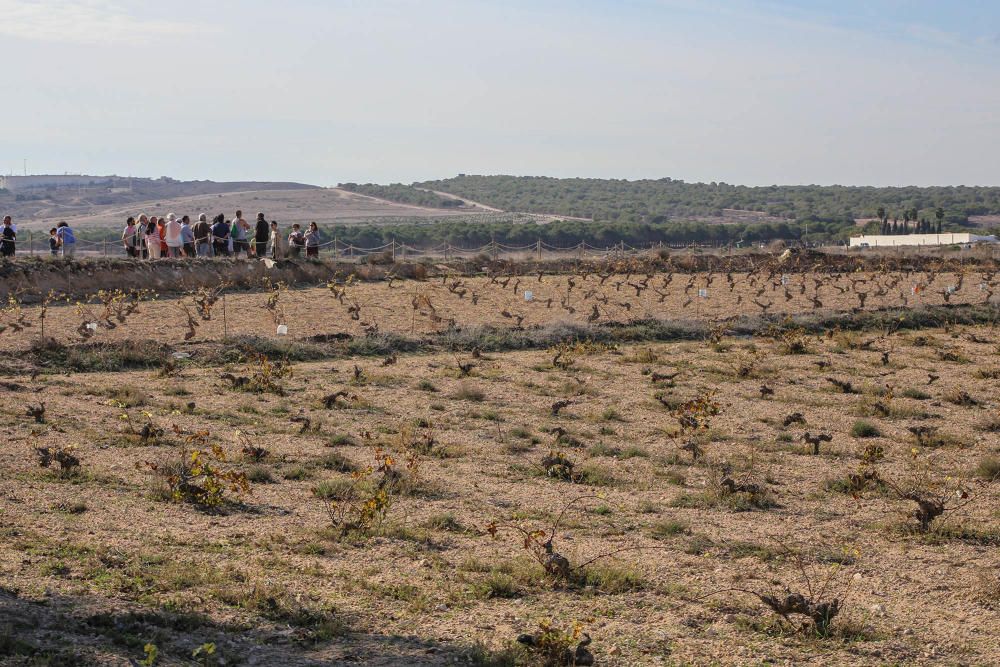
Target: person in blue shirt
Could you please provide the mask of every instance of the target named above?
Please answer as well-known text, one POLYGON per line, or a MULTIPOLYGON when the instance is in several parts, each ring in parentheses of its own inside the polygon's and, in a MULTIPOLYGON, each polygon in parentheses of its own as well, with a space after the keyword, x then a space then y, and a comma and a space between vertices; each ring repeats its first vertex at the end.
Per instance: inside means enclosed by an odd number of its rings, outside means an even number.
POLYGON ((64 220, 57 225, 57 235, 61 249, 61 253, 63 257, 69 257, 75 255, 75 236, 72 230, 64 220))
POLYGON ((229 256, 229 239, 231 231, 230 225, 226 222, 224 214, 221 214, 215 217, 212 229, 214 253, 216 257, 223 256, 229 256))

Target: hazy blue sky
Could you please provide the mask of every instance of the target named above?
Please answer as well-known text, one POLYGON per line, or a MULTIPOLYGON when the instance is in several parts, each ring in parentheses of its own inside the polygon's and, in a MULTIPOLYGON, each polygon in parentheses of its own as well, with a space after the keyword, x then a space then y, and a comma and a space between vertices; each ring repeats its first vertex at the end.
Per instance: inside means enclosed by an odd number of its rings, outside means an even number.
POLYGON ((0 0, 0 170, 20 172, 25 157, 30 172, 111 173, 220 180, 253 179, 296 180, 325 185, 346 181, 404 182, 455 175, 460 172, 633 178, 658 177, 750 184, 1000 184, 1000 3, 995 0, 834 0, 753 2, 737 0, 555 0, 307 0, 265 1, 0 0))

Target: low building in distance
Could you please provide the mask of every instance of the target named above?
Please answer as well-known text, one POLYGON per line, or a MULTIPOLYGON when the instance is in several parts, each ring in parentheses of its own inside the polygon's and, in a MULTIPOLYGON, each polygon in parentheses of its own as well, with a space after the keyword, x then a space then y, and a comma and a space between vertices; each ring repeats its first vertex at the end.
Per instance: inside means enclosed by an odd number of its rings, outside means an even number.
POLYGON ((926 234, 872 235, 864 235, 850 238, 849 244, 851 248, 910 246, 970 245, 977 243, 998 243, 998 238, 993 235, 979 235, 968 233, 930 233, 926 234))

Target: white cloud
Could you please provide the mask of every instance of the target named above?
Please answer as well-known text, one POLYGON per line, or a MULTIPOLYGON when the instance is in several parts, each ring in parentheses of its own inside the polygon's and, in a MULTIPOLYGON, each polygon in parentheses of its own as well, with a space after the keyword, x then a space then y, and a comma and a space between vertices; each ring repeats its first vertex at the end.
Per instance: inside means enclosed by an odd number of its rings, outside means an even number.
POLYGON ((0 0, 0 34, 28 40, 50 41, 89 44, 141 44, 154 37, 190 35, 194 32, 205 32, 201 26, 168 20, 141 18, 123 4, 104 0, 0 0))

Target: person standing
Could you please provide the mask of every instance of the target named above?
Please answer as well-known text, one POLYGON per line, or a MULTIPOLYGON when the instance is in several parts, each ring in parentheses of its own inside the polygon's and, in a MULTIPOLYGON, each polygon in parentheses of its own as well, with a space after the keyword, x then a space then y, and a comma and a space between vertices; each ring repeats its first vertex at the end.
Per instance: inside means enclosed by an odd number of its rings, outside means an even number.
POLYGON ((198 257, 212 257, 212 252, 211 227, 207 221, 207 216, 204 214, 200 214, 197 223, 193 229, 194 240, 196 251, 198 257))
POLYGON ((248 240, 248 232, 252 229, 244 218, 241 210, 237 210, 235 217, 232 223, 232 232, 234 256, 238 257, 240 252, 244 252, 246 257, 250 258, 250 246, 248 240))
POLYGON ((268 241, 267 255, 271 258, 276 260, 283 258, 282 241, 277 221, 271 221, 270 226, 269 243, 268 241))
POLYGON ((319 254, 320 238, 316 222, 311 222, 309 226, 308 231, 305 236, 306 244, 306 257, 318 258, 319 254))
POLYGON ((58 256, 59 252, 59 241, 56 228, 50 228, 50 234, 49 241, 50 255, 54 257, 58 256))
POLYGON ((144 214, 140 214, 136 226, 136 254, 142 259, 148 259, 149 254, 146 242, 146 231, 149 222, 147 216, 144 214))
POLYGON ((160 239, 160 257, 165 258, 169 257, 169 248, 166 243, 166 219, 161 217, 157 222, 157 227, 160 239))
POLYGON ((195 257, 194 233, 190 225, 190 216, 184 215, 181 220, 181 237, 183 249, 184 257, 191 258, 195 257))
POLYGON ((7 257, 14 257, 16 249, 16 233, 13 227, 12 218, 9 216, 5 216, 0 231, 0 256, 7 257))
POLYGON ((225 256, 229 255, 230 226, 226 222, 224 214, 219 214, 214 219, 212 230, 214 253, 216 257, 225 256))
POLYGON ((161 242, 157 217, 152 215, 148 220, 145 232, 145 242, 147 249, 148 260, 153 260, 160 259, 161 255, 161 242))
POLYGON ((270 234, 270 229, 263 212, 259 212, 256 219, 254 239, 255 239, 255 253, 258 258, 263 258, 266 254, 266 250, 270 234))
POLYGON ((124 248, 128 257, 133 258, 137 255, 136 249, 137 247, 137 229, 134 218, 130 216, 127 220, 125 228, 122 235, 122 239, 124 248))
POLYGON ((64 220, 57 224, 57 236, 59 239, 59 243, 61 250, 62 257, 70 257, 74 255, 76 242, 75 236, 72 230, 64 220))
POLYGON ((182 226, 173 213, 169 213, 164 224, 164 241, 168 250, 168 256, 172 258, 176 258, 180 257, 183 246, 182 231, 182 226))
POLYGON ((300 256, 302 248, 304 248, 306 243, 304 235, 299 224, 298 223, 294 223, 288 238, 288 254, 290 258, 297 258, 300 256))

